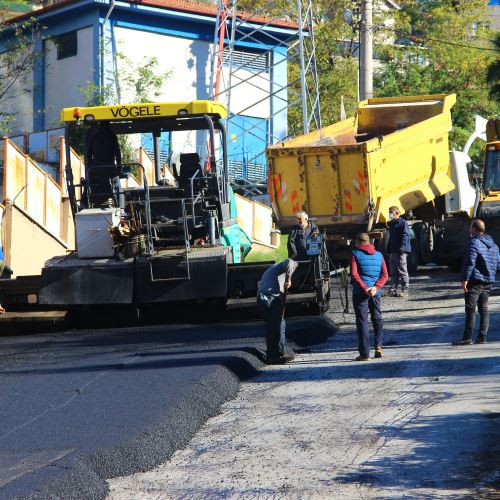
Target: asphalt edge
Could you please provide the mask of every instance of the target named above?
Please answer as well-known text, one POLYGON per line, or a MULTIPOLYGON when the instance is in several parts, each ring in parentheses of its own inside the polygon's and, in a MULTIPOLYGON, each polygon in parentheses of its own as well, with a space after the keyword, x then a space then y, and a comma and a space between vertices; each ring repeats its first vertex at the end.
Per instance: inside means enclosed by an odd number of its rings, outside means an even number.
MULTIPOLYGON (((107 480, 113 478, 150 470, 169 459, 178 450, 184 448, 209 418, 219 414, 222 405, 236 396, 241 382, 258 374, 264 365, 263 353, 257 347, 234 352, 225 359, 203 382, 196 385, 181 399, 176 407, 162 418, 158 423, 142 432, 134 439, 106 449, 102 449, 78 459, 74 468, 62 478, 24 498, 31 500, 63 499, 68 500, 94 500, 106 498, 109 492, 107 480)), ((336 327, 332 321, 325 317, 307 317, 288 321, 287 335, 292 345, 302 347, 320 343, 335 333, 336 327), (312 332, 309 326, 313 323, 312 332), (309 327, 305 331, 305 323, 309 327)))

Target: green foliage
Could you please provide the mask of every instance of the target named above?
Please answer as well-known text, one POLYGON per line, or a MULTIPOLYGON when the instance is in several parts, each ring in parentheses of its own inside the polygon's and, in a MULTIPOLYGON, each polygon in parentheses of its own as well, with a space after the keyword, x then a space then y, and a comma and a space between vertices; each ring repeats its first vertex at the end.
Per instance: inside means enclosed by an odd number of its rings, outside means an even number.
MULTIPOLYGON (((352 0, 316 0, 313 5, 314 12, 312 16, 315 24, 316 61, 319 78, 319 84, 320 104, 323 124, 327 125, 338 121, 340 117, 341 98, 344 97, 344 104, 347 116, 352 116, 357 106, 357 76, 358 60, 353 56, 354 42, 358 40, 358 35, 350 26, 346 24, 341 15, 344 8, 352 8, 352 0), (340 45, 344 45, 342 50, 338 50, 340 45)), ((288 65, 289 98, 290 104, 288 111, 288 127, 290 136, 295 136, 303 133, 303 121, 301 105, 301 95, 300 68, 298 58, 290 61, 288 65)), ((260 15, 297 22, 296 0, 278 0, 271 2, 264 0, 239 0, 238 9, 246 10, 255 15, 260 15)), ((311 78, 306 83, 312 94, 315 85, 311 78)))
POLYGON ((489 66, 487 72, 486 79, 488 83, 492 85, 489 92, 489 96, 491 99, 500 103, 500 33, 498 33, 495 38, 493 43, 496 49, 496 59, 489 66))
MULTIPOLYGON (((478 24, 478 20, 487 18, 486 4, 483 0, 455 1, 436 0, 424 2, 416 0, 406 0, 397 18, 396 24, 393 28, 397 41, 396 45, 387 45, 381 49, 383 68, 375 83, 377 96, 417 95, 422 94, 457 93, 457 102, 452 111, 453 129, 450 135, 450 144, 452 148, 461 149, 474 129, 474 115, 478 114, 487 118, 498 115, 498 105, 488 98, 487 68, 492 64, 496 54, 490 50, 492 34, 485 25, 478 24)), ((481 155, 481 145, 477 144, 471 153, 478 160, 481 155)))
MULTIPOLYGON (((400 0, 401 11, 392 10, 385 14, 374 9, 374 35, 375 49, 380 55, 380 63, 375 72, 375 92, 377 96, 417 95, 443 93, 457 93, 457 103, 453 109, 453 130, 450 136, 451 147, 461 149, 474 127, 474 115, 479 114, 488 118, 498 116, 500 96, 500 66, 498 54, 490 50, 477 50, 500 46, 500 37, 498 33, 492 46, 493 35, 482 20, 488 19, 487 2, 483 0, 400 0), (383 25, 384 17, 395 18, 395 23, 388 27, 383 25)), ((315 0, 314 7, 316 49, 322 118, 324 126, 338 121, 340 116, 340 102, 343 95, 347 115, 351 117, 357 106, 357 60, 349 49, 359 40, 359 3, 348 0, 315 0), (354 11, 354 24, 351 28, 344 21, 341 14, 344 7, 354 11)), ((250 12, 296 21, 293 10, 296 4, 296 0, 280 0, 273 2, 262 0, 240 0, 237 6, 250 12)), ((299 104, 289 108, 289 131, 294 135, 302 133, 302 116, 299 104)), ((293 61, 289 66, 289 82, 293 82, 291 95, 300 93, 299 68, 293 61)), ((472 151, 473 156, 481 156, 481 145, 477 144, 472 151)))
POLYGON ((15 102, 30 91, 32 70, 33 66, 44 55, 34 49, 36 41, 41 38, 43 29, 41 25, 34 19, 25 20, 19 23, 5 23, 7 17, 6 14, 0 14, 0 34, 11 35, 6 45, 7 50, 0 55, 0 136, 6 135, 12 131, 12 126, 16 115, 8 109, 15 109, 15 102))
POLYGON ((159 73, 159 63, 157 57, 147 57, 142 64, 134 65, 130 59, 122 54, 117 55, 124 62, 121 66, 125 68, 120 75, 120 85, 123 86, 125 91, 133 96, 132 102, 152 102, 160 95, 165 82, 173 75, 171 71, 159 73))
MULTIPOLYGON (((157 74, 159 64, 156 57, 146 57, 142 63, 134 66, 129 58, 119 52, 116 57, 121 60, 127 68, 120 75, 119 85, 125 93, 132 96, 132 102, 154 102, 154 99, 160 95, 163 85, 171 77, 171 72, 157 74)), ((87 81, 85 85, 78 87, 84 98, 87 106, 97 106, 119 104, 127 104, 119 101, 115 85, 111 84, 100 86, 91 81, 87 81)), ((137 151, 127 135, 119 135, 118 139, 123 163, 132 163, 137 161, 137 151)), ((84 138, 86 133, 85 126, 79 125, 71 134, 71 145, 81 155, 83 154, 84 138)), ((138 170, 133 175, 140 175, 138 170)))

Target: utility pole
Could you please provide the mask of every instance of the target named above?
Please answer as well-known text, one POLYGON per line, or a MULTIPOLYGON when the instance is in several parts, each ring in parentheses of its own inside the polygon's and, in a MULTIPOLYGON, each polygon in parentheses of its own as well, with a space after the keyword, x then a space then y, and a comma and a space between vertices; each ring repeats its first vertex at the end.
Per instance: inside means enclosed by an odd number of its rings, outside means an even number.
POLYGON ((373 4, 372 0, 361 0, 361 14, 359 55, 360 59, 359 78, 360 100, 364 100, 373 97, 373 22, 372 20, 373 14, 372 10, 373 4))

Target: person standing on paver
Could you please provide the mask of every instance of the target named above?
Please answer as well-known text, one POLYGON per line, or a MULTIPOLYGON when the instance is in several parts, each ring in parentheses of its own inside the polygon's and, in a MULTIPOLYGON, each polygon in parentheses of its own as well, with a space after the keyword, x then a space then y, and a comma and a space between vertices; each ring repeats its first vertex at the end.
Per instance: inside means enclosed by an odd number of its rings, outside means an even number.
POLYGON ((389 291, 389 295, 403 297, 408 297, 409 293, 409 276, 407 268, 407 257, 411 250, 409 225, 406 220, 400 217, 400 210, 396 205, 389 208, 389 239, 387 247, 387 251, 390 255, 390 261, 389 259, 391 280, 389 291), (401 291, 399 294, 397 290, 399 282, 401 285, 401 291))
POLYGON ((488 303, 489 295, 496 277, 499 264, 499 249, 491 237, 485 233, 485 223, 480 219, 474 219, 471 224, 470 232, 471 236, 468 248, 463 260, 461 275, 462 279, 462 287, 465 294, 465 326, 462 340, 453 342, 452 345, 469 345, 473 343, 472 338, 475 323, 476 305, 480 315, 480 322, 479 333, 476 339, 476 343, 485 343, 489 326, 489 316, 488 303))
POLYGON ((257 303, 259 310, 264 314, 266 333, 266 364, 283 364, 294 359, 294 354, 286 351, 286 335, 285 337, 286 326, 284 318, 284 293, 291 285, 291 276, 297 267, 297 263, 291 259, 285 259, 267 269, 264 273, 261 280, 257 295, 257 303))
POLYGON ((313 236, 317 236, 319 231, 317 226, 313 223, 309 222, 308 215, 305 211, 299 211, 296 215, 297 224, 293 227, 289 236, 287 246, 289 258, 299 260, 310 260, 311 258, 307 251, 307 240, 313 236))
POLYGON ((387 281, 388 275, 385 261, 382 254, 371 244, 367 233, 362 233, 357 236, 356 247, 352 252, 350 261, 353 292, 353 305, 355 313, 358 338, 358 345, 359 355, 355 361, 368 361, 370 357, 370 345, 368 321, 368 313, 369 311, 375 335, 375 358, 382 358, 383 322, 381 304, 381 289, 387 281))

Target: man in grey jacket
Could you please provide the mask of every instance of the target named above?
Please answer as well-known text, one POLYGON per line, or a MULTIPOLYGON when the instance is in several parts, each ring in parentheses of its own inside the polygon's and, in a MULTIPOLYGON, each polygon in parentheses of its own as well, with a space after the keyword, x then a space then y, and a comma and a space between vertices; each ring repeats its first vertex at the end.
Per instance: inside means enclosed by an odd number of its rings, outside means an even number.
POLYGON ((257 306, 264 316, 266 327, 266 344, 267 348, 266 359, 267 364, 283 364, 294 359, 294 354, 286 352, 285 344, 286 340, 285 334, 286 326, 283 313, 284 311, 284 293, 291 285, 291 276, 297 267, 297 263, 291 259, 285 259, 267 269, 263 274, 257 295, 257 306))

